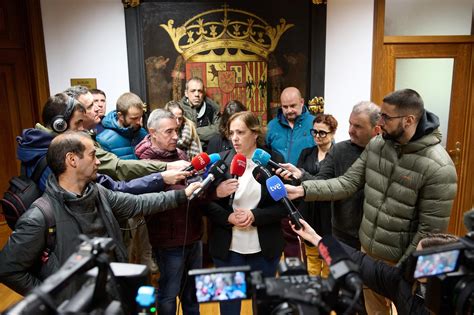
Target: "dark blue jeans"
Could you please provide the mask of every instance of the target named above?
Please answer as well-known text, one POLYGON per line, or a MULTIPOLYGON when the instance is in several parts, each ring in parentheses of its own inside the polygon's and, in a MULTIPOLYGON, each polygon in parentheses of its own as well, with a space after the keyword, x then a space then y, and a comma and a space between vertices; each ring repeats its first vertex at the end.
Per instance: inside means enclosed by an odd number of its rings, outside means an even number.
POLYGON ((183 257, 183 247, 177 247, 165 249, 156 249, 155 252, 159 268, 160 276, 158 282, 159 286, 158 293, 158 307, 160 315, 176 315, 176 297, 181 294, 180 299, 183 311, 183 314, 199 314, 199 305, 195 294, 194 281, 187 275, 189 270, 202 268, 202 241, 185 246, 183 257))
MULTIPOLYGON (((226 260, 222 260, 217 258, 213 258, 216 267, 221 267, 238 266, 249 265, 252 271, 258 270, 262 271, 264 277, 274 277, 276 273, 277 267, 280 257, 276 257, 269 259, 265 258, 262 253, 250 254, 241 254, 231 251, 230 250, 228 256, 226 260)), ((241 301, 235 301, 233 302, 224 302, 220 303, 220 313, 227 315, 239 315, 241 311, 241 301)), ((247 284, 248 287, 251 284, 247 284)))

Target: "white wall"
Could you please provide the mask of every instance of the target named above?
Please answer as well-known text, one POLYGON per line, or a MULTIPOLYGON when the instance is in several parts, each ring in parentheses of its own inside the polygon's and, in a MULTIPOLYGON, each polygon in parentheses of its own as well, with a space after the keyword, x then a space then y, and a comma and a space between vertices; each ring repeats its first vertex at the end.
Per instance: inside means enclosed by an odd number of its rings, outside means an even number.
POLYGON ((108 106, 107 111, 115 109, 116 99, 123 93, 129 91, 129 83, 124 11, 121 1, 115 0, 41 0, 41 4, 49 81, 50 93, 54 94, 62 91, 69 87, 71 78, 97 78, 97 88, 104 90, 107 95, 108 106))
MULTIPOLYGON (((129 90, 124 14, 121 2, 117 0, 41 0, 49 78, 51 93, 60 92, 69 86, 69 79, 74 77, 97 78, 97 86, 108 94, 108 110, 114 109, 116 100, 121 93, 129 90)), ((334 115, 340 124, 336 136, 337 141, 348 139, 348 119, 353 105, 362 100, 370 100, 373 16, 373 0, 329 0, 327 6, 326 69, 325 88, 326 112, 334 115)))
POLYGON ((339 125, 336 135, 336 141, 348 139, 349 116, 354 105, 363 100, 370 100, 372 59, 373 17, 374 12, 373 0, 328 0, 327 5, 326 61, 325 78, 325 113, 332 114, 338 121, 339 125))

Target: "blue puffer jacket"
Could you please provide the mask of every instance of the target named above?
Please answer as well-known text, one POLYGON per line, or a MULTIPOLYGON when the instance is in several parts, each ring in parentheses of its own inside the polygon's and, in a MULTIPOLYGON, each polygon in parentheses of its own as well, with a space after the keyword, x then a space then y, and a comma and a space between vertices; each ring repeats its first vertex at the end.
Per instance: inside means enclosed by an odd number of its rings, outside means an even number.
MULTIPOLYGON (((16 138, 18 144, 17 151, 17 157, 22 163, 22 167, 24 167, 26 171, 26 175, 30 177, 41 158, 45 157, 49 146, 55 134, 51 132, 47 132, 45 128, 38 124, 36 128, 32 128, 24 129, 21 135, 16 138)), ((47 180, 51 172, 50 168, 46 167, 41 176, 39 185, 42 192, 45 190, 47 180)))
POLYGON ((102 123, 104 130, 97 136, 97 140, 104 150, 108 151, 113 153, 122 159, 137 159, 137 158, 134 152, 135 147, 147 134, 146 129, 142 128, 135 132, 132 128, 124 128, 119 125, 116 111, 112 111, 103 118, 102 123))
POLYGON ((283 156, 285 161, 296 165, 299 157, 303 149, 314 146, 315 143, 313 138, 310 133, 310 129, 312 129, 314 117, 309 112, 305 105, 301 115, 297 117, 293 129, 289 125, 287 120, 284 116, 280 108, 276 117, 270 121, 267 128, 266 143, 269 148, 279 153, 283 156))

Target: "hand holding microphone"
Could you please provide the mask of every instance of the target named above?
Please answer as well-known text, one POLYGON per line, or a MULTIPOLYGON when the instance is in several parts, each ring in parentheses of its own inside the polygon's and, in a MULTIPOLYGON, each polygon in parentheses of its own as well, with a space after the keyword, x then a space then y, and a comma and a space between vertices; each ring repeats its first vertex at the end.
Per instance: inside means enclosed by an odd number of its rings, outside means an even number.
MULTIPOLYGON (((283 167, 281 165, 271 160, 271 155, 267 152, 259 148, 257 148, 252 156, 252 160, 256 163, 265 166, 269 165, 270 166, 276 170, 283 167)), ((296 180, 292 173, 287 175, 290 179, 296 180)))
MULTIPOLYGON (((230 169, 230 173, 233 179, 237 179, 239 177, 243 175, 246 169, 247 160, 245 156, 243 154, 237 153, 234 157, 231 163, 230 169)), ((232 207, 235 195, 235 192, 230 195, 229 202, 229 206, 232 207)))
POLYGON ((213 182, 218 178, 220 178, 224 176, 227 171, 228 167, 227 166, 222 160, 218 160, 209 170, 209 173, 205 180, 201 183, 203 187, 200 187, 194 191, 190 197, 187 199, 191 200, 197 197, 202 194, 205 189, 208 189, 212 182, 213 182))
POLYGON ((287 192, 285 186, 281 180, 278 176, 275 175, 266 180, 266 185, 267 189, 272 198, 276 201, 280 201, 284 204, 288 211, 289 216, 292 223, 297 230, 302 229, 303 226, 299 220, 302 217, 298 210, 294 205, 287 197, 287 192))

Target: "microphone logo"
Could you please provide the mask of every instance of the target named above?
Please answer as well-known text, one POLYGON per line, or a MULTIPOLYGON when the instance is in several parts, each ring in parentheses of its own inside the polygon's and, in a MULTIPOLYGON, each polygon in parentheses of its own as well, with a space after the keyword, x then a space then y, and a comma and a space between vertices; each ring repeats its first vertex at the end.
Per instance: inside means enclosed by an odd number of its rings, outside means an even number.
POLYGON ((325 262, 330 266, 332 265, 332 259, 329 253, 329 249, 328 248, 325 244, 321 243, 320 243, 318 248, 319 250, 320 255, 324 258, 325 262))
POLYGON ((198 155, 197 157, 200 165, 206 165, 206 162, 201 155, 198 155))
POLYGON ((278 183, 274 185, 267 187, 271 190, 269 191, 275 192, 273 191, 281 190, 282 188, 280 184, 281 183, 278 183))

